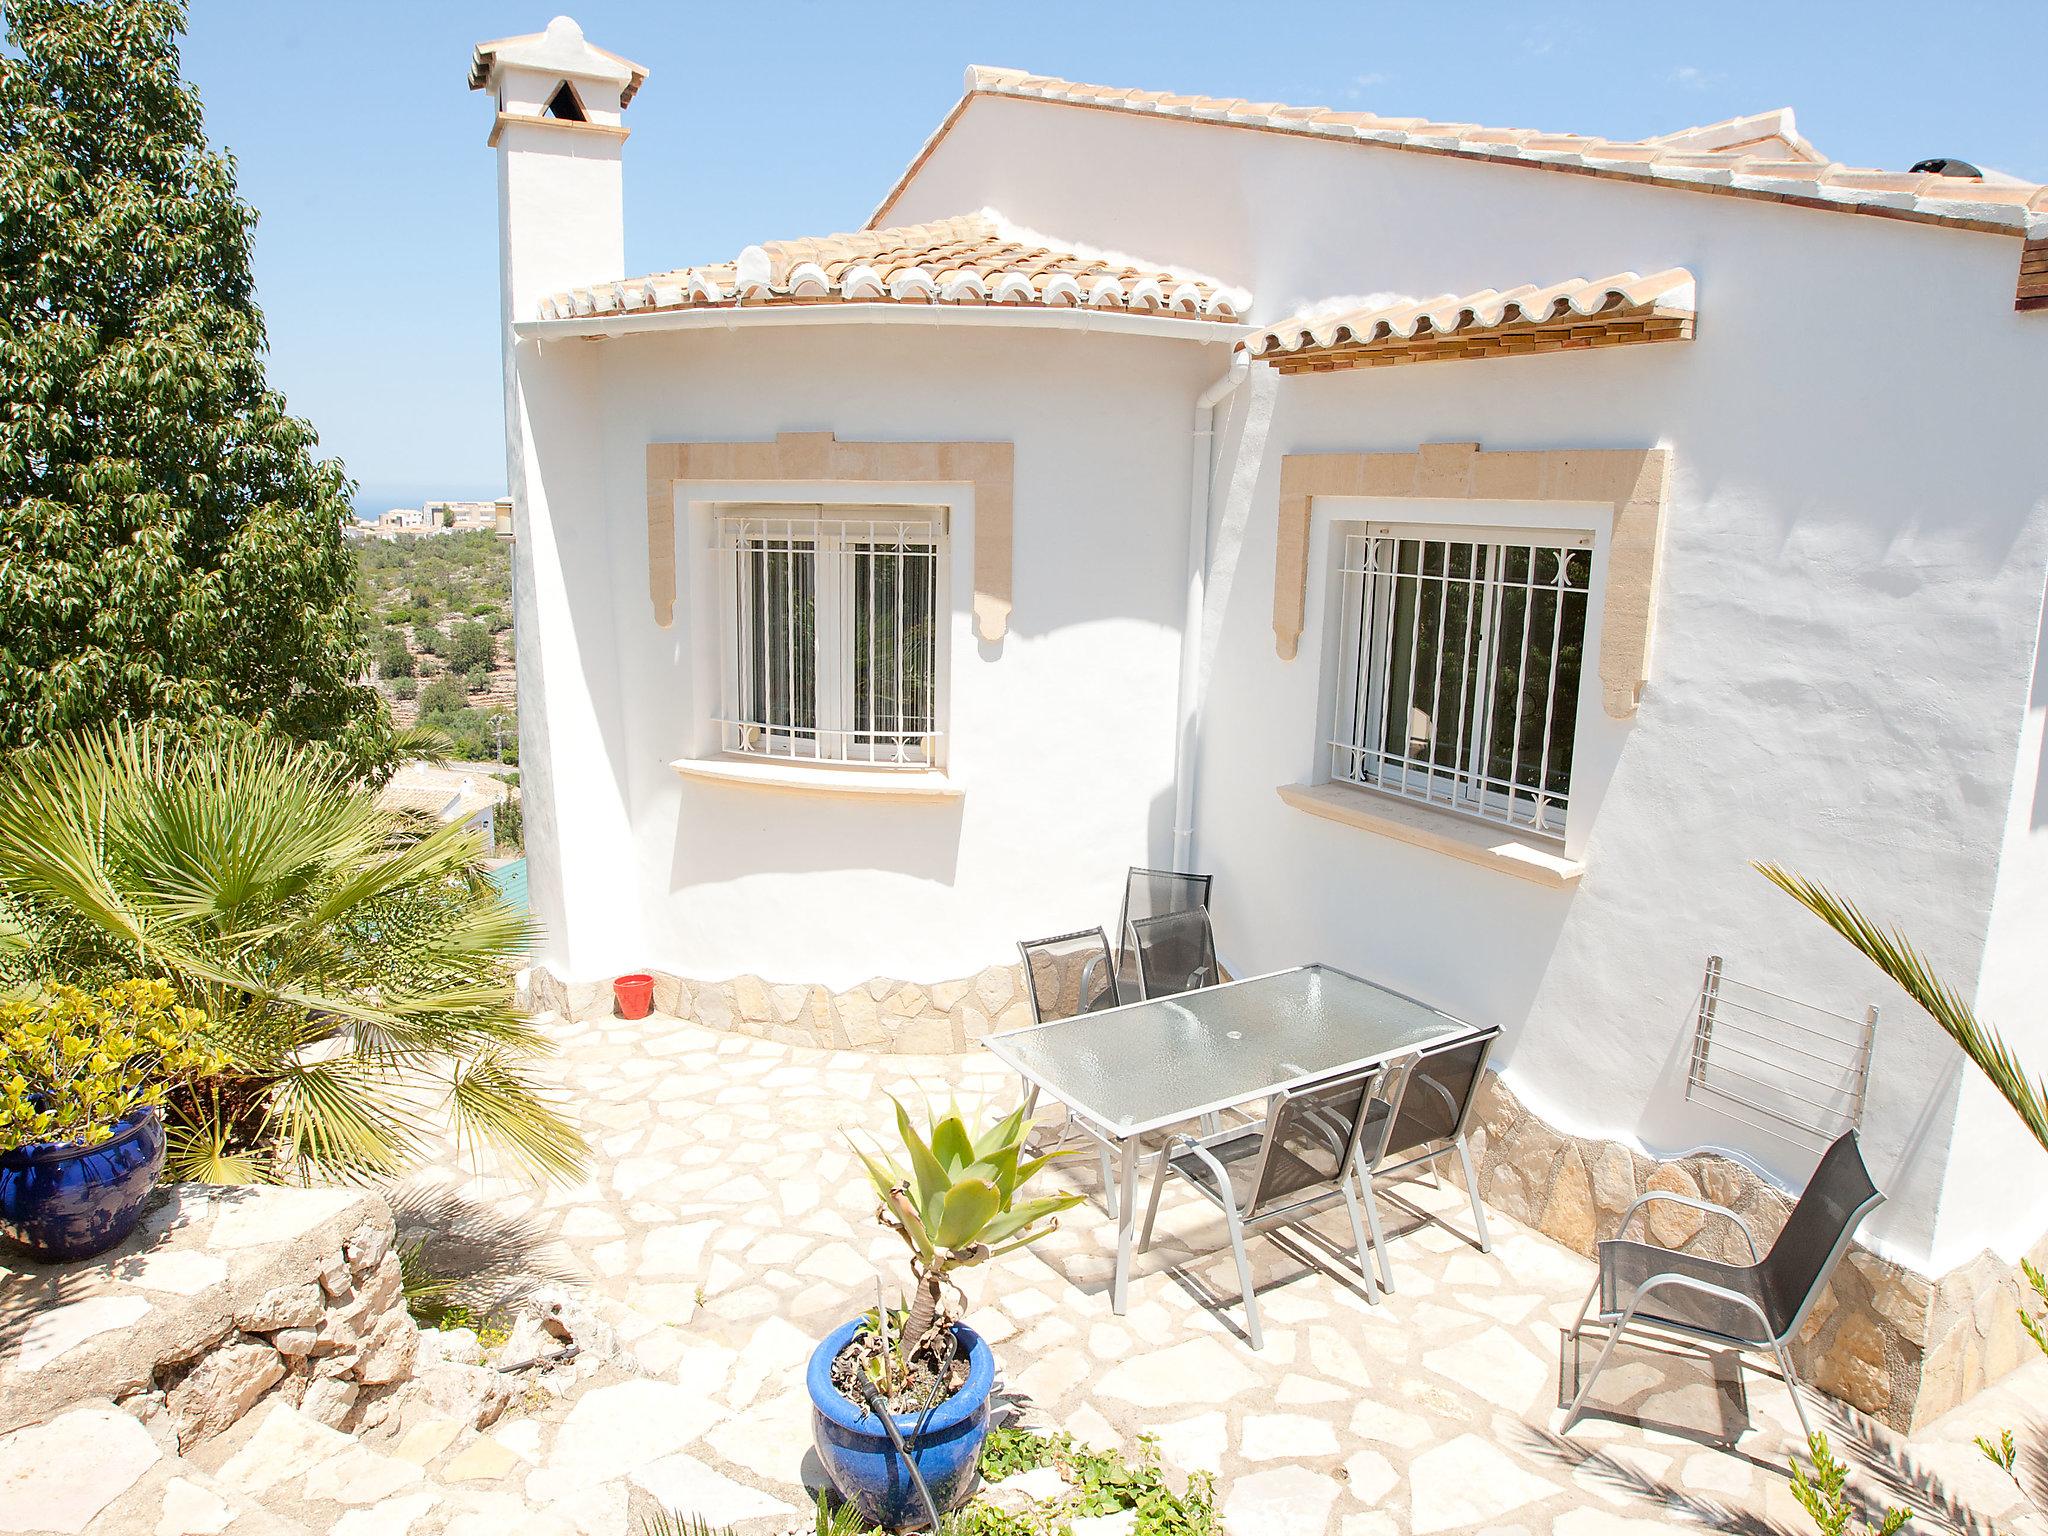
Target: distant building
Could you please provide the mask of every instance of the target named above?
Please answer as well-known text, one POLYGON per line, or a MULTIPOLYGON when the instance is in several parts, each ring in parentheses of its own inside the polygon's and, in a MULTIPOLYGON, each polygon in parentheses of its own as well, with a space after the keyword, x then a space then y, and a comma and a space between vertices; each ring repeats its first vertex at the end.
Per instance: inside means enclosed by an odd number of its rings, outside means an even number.
POLYGON ((510 793, 510 787, 500 780, 422 761, 402 765, 378 794, 378 805, 386 811, 407 811, 432 817, 445 824, 458 822, 479 834, 486 854, 495 850, 495 811, 510 793))
POLYGON ((382 513, 374 520, 359 523, 348 531, 352 536, 390 541, 402 537, 421 537, 457 532, 509 532, 509 503, 502 501, 467 501, 429 500, 420 508, 393 508, 382 513))

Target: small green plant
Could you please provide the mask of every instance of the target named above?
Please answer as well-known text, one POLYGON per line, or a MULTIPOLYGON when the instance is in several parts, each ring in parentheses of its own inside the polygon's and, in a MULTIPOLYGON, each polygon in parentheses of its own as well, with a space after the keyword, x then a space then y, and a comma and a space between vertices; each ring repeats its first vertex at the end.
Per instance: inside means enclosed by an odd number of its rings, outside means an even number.
POLYGON ((1860 1519, 1846 1491, 1847 1466, 1834 1457, 1824 1433, 1814 1433, 1808 1447, 1814 1469, 1810 1479, 1796 1457, 1789 1460, 1793 1496, 1811 1517, 1822 1536, 1895 1536, 1912 1516, 1907 1508, 1889 1507, 1879 1524, 1874 1526, 1860 1519))
POLYGON ((2012 1431, 2008 1428, 2000 1430, 1997 1440, 1981 1435, 1974 1437, 1974 1443, 1983 1455, 2002 1471, 2017 1481, 2015 1470, 2017 1451, 2016 1441, 2012 1431))
POLYGON ((107 1140, 120 1119, 141 1108, 162 1105, 166 1091, 224 1071, 228 1059, 207 1040, 205 1014, 178 1004, 173 989, 163 981, 127 980, 89 991, 59 984, 43 996, 0 1001, 0 1149, 40 1143, 95 1145, 107 1140))
POLYGON ((1069 1194, 1019 1200, 1021 1189, 1059 1153, 1026 1160, 1023 1149, 1032 1121, 1021 1106, 976 1138, 956 1108, 931 1123, 928 1136, 920 1133, 899 1101, 895 1106, 898 1132, 909 1163, 909 1171, 855 1146, 881 1202, 877 1218, 902 1238, 910 1252, 913 1287, 891 1347, 882 1347, 869 1358, 870 1373, 886 1394, 909 1387, 912 1358, 956 1319, 959 1294, 953 1272, 1019 1250, 1057 1229, 1056 1214, 1079 1203, 1081 1196, 1069 1194))
POLYGON ((1065 1495, 1033 1511, 1010 1513, 979 1499, 958 1513, 946 1528, 946 1536, 1032 1536, 1066 1530, 1073 1519, 1136 1511, 1136 1536, 1220 1536, 1221 1526, 1215 1507, 1213 1481, 1205 1472, 1190 1475, 1184 1491, 1176 1494, 1165 1476, 1154 1437, 1140 1435, 1135 1463, 1114 1449, 1101 1450, 1079 1444, 1066 1434, 1046 1436, 1011 1426, 992 1429, 983 1449, 979 1471, 989 1484, 1043 1466, 1058 1467, 1069 1488, 1065 1495))
POLYGON ((980 1458, 980 1473, 990 1483, 1049 1464, 1053 1459, 1054 1443, 1046 1437, 1015 1426, 996 1426, 991 1428, 984 1442, 980 1458))
POLYGON ((638 1527, 638 1536, 736 1536, 730 1526, 713 1526, 700 1515, 661 1510, 640 1520, 638 1527))

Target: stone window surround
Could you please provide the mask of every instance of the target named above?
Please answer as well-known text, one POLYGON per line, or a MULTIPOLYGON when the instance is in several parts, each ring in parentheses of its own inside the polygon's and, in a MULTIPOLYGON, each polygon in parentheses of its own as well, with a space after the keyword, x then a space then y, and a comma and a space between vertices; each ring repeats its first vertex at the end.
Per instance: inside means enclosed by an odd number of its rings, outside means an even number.
POLYGON ((650 594, 657 625, 672 627, 677 590, 675 485, 683 481, 791 482, 866 482, 971 485, 974 493, 973 604, 976 633, 985 642, 1003 637, 1012 605, 1012 522, 1014 487, 1014 444, 1004 442, 841 443, 832 432, 778 433, 772 442, 656 443, 647 445, 647 527, 650 594))
POLYGON ((1647 679, 1657 571, 1669 478, 1669 453, 1666 449, 1483 451, 1476 442, 1423 444, 1414 452, 1291 453, 1282 457, 1276 544, 1273 626, 1277 656, 1285 662, 1297 656, 1305 611, 1312 501, 1316 496, 1505 501, 1549 501, 1606 504, 1612 513, 1603 596, 1599 675, 1601 703, 1609 717, 1626 720, 1634 714, 1647 679))

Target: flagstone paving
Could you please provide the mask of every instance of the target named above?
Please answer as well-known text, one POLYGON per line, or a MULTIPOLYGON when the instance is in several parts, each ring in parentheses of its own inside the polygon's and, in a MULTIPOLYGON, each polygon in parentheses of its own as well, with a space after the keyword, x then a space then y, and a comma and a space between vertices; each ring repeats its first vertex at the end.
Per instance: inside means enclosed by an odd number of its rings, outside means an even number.
MULTIPOLYGON (((185 1501, 206 1516, 211 1489, 344 1536, 623 1536, 649 1500, 748 1532, 788 1529, 818 1482, 802 1371, 815 1339, 896 1283, 900 1246, 873 1218, 874 1201, 845 1137, 889 1127, 888 1093, 1006 1106, 1014 1090, 991 1057, 886 1057, 785 1047, 659 1018, 545 1025, 561 1047, 557 1070, 597 1152, 586 1182, 537 1190, 505 1177, 465 1177, 452 1162, 399 1192, 401 1209, 471 1207, 524 1244, 503 1266, 572 1280, 618 1332, 617 1359, 580 1362, 573 1380, 529 1383, 526 1400, 485 1432, 421 1409, 358 1440, 325 1430, 280 1405, 258 1412, 205 1450, 185 1501)), ((1490 1255, 1468 1241, 1462 1195, 1421 1181, 1386 1199, 1397 1291, 1373 1306, 1350 1256, 1342 1207, 1301 1234, 1252 1242, 1267 1346, 1247 1347, 1221 1224, 1205 1202, 1168 1190, 1156 1245, 1136 1266, 1128 1316, 1113 1317, 1106 1296, 1115 1230, 1095 1203, 1070 1213, 1053 1239, 967 1276, 972 1322, 996 1347, 1006 1393, 1031 1420, 1130 1451, 1150 1435, 1171 1467, 1212 1472, 1232 1536, 1380 1536, 1384 1533, 1650 1533, 1678 1525, 1763 1532, 1809 1531, 1782 1472, 1797 1430, 1782 1384, 1751 1368, 1738 1386, 1726 1363, 1659 1348, 1630 1348, 1601 1382, 1608 1403, 1641 1419, 1594 1418, 1557 1437, 1561 1333, 1591 1281, 1590 1263, 1497 1215, 1490 1255)), ((2029 1433, 2048 1367, 2035 1364, 1911 1442, 1831 1405, 1819 1409, 1864 1489, 1915 1504, 1918 1530, 2042 1529, 2011 1482, 1976 1455, 1969 1436, 1998 1423, 2029 1433)), ((1094 1159, 1074 1158, 1056 1173, 1094 1196, 1094 1159)))

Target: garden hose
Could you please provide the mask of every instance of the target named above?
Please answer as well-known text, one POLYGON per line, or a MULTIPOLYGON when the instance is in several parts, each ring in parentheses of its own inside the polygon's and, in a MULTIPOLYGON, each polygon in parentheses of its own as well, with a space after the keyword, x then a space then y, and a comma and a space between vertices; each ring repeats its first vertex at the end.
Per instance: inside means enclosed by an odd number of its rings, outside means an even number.
POLYGON ((905 1464, 929 1517, 933 1536, 938 1536, 941 1526, 941 1517, 914 1458, 906 1447, 886 1404, 864 1372, 856 1372, 854 1378, 866 1405, 880 1420, 891 1443, 905 1464))

